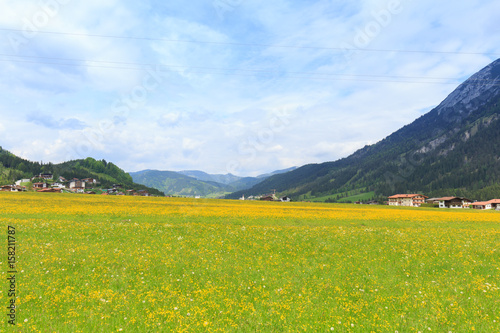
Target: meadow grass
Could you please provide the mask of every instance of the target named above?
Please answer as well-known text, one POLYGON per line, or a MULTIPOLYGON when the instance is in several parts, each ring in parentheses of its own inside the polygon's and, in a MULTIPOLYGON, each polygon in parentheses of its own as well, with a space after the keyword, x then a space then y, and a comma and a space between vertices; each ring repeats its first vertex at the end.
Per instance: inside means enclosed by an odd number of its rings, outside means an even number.
MULTIPOLYGON (((445 210, 366 206, 339 204, 284 203, 52 194, 0 193, 0 219, 6 239, 8 225, 15 226, 17 242, 17 322, 15 327, 8 324, 6 315, 2 315, 2 331, 37 332, 330 332, 489 332, 500 331, 500 256, 497 249, 500 242, 500 213, 468 210, 445 210)), ((6 252, 2 256, 1 294, 6 296, 6 252)))

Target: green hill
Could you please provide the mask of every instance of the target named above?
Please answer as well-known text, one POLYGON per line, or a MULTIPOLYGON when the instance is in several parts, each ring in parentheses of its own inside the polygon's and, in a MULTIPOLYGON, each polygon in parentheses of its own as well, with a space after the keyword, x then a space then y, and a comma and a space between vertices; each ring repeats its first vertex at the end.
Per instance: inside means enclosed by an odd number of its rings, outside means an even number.
POLYGON ((236 191, 250 188, 272 175, 287 172, 296 168, 275 171, 269 174, 266 174, 255 177, 241 177, 230 174, 209 174, 205 172, 196 170, 182 171, 177 172, 171 171, 146 170, 130 173, 135 182, 156 188, 168 194, 180 196, 195 196, 210 197, 214 198, 223 196, 236 191))
POLYGON ((81 179, 86 178, 93 178, 99 180, 99 186, 103 188, 109 188, 116 184, 122 185, 123 189, 146 190, 151 194, 156 195, 164 195, 161 191, 144 185, 135 183, 130 175, 111 162, 107 162, 104 160, 96 160, 89 157, 85 159, 75 160, 57 164, 48 163, 44 164, 29 161, 21 158, 0 147, 0 185, 10 184, 14 183, 17 179, 31 178, 41 173, 52 173, 55 180, 61 176, 69 180, 75 178, 81 179))
POLYGON ((228 193, 232 192, 232 188, 226 185, 214 182, 198 180, 190 176, 184 175, 177 172, 170 171, 144 170, 145 171, 133 172, 130 173, 135 182, 161 190, 166 194, 181 196, 192 196, 215 197, 223 196, 228 193))

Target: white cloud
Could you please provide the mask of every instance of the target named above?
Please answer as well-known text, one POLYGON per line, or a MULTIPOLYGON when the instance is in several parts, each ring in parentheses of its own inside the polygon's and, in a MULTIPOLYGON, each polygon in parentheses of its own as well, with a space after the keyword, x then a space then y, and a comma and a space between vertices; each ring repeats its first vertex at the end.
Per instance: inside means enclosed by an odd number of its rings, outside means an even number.
POLYGON ((168 113, 160 117, 158 124, 162 126, 168 127, 176 125, 180 120, 181 118, 181 116, 179 112, 170 112, 172 113, 168 113))
MULTIPOLYGON (((0 58, 0 101, 0 145, 29 159, 59 162, 68 158, 95 157, 112 161, 128 171, 152 168, 167 170, 198 169, 215 173, 226 172, 231 162, 237 161, 239 175, 257 174, 293 166, 338 159, 369 143, 374 143, 438 105, 459 83, 494 59, 500 52, 497 18, 500 3, 496 1, 441 2, 400 0, 401 10, 384 17, 392 1, 324 1, 304 2, 288 0, 270 1, 242 1, 219 17, 211 2, 202 1, 157 3, 148 1, 137 3, 114 0, 91 0, 84 3, 72 1, 60 6, 47 22, 40 21, 29 39, 20 31, 6 31, 6 37, 14 34, 23 38, 16 50, 7 37, 0 40, 0 53, 12 55, 0 58), (356 39, 375 28, 364 45, 356 44, 356 39), (15 125, 26 129, 22 135, 4 132, 15 125), (357 49, 347 53, 337 49, 349 43, 357 49), (70 66, 61 66, 61 59, 78 59, 82 61, 63 61, 70 66), (65 34, 45 34, 40 31, 59 31, 65 34), (162 65, 147 71, 145 64, 162 65), (46 117, 32 117, 36 110, 46 117), (102 122, 112 124, 103 130, 102 122), (112 38, 103 36, 122 36, 126 38, 112 38), (425 51, 419 53, 396 50, 425 51)), ((12 29, 25 29, 31 19, 45 11, 38 2, 8 2, 1 0, 0 26, 12 29)))

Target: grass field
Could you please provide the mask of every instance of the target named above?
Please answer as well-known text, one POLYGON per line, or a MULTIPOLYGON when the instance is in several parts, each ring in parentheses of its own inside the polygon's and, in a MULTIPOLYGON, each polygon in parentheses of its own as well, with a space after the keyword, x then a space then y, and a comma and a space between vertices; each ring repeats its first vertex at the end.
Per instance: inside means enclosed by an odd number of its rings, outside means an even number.
MULTIPOLYGON (((5 240, 10 226, 15 227, 16 249, 16 326, 9 325, 7 315, 3 314, 0 330, 22 332, 390 332, 500 332, 500 213, 464 210, 446 210, 364 206, 343 204, 281 203, 53 194, 0 193, 0 220, 5 240)), ((0 287, 4 311, 8 305, 7 241, 1 255, 2 277, 0 287)))

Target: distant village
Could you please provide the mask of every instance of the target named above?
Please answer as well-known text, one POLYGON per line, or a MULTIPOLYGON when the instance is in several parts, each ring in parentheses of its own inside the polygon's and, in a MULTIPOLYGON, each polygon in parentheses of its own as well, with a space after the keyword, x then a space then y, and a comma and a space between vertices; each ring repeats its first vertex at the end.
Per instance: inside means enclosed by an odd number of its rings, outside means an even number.
POLYGON ((291 198, 287 196, 282 197, 278 198, 275 193, 271 194, 270 194, 258 196, 250 196, 245 198, 244 194, 239 200, 256 200, 269 201, 273 201, 290 202, 291 200, 291 198))
POLYGON ((0 191, 18 192, 33 191, 44 193, 73 193, 84 194, 117 195, 122 196, 126 195, 137 196, 150 196, 147 190, 124 190, 122 184, 113 184, 112 188, 106 189, 99 187, 100 183, 97 179, 91 178, 79 179, 75 178, 68 180, 63 177, 59 177, 58 179, 54 179, 52 174, 40 174, 30 179, 21 179, 15 182, 15 184, 1 186, 0 191))
POLYGON ((291 198, 287 196, 281 197, 277 197, 276 195, 276 191, 277 190, 273 189, 273 193, 269 194, 255 196, 251 196, 245 197, 244 195, 238 200, 248 200, 255 201, 253 200, 269 201, 273 201, 290 202, 291 198))
MULTIPOLYGON (((40 174, 30 179, 21 179, 17 181, 12 185, 8 185, 0 186, 0 191, 17 192, 34 191, 42 193, 67 193, 90 194, 129 196, 152 196, 145 190, 124 190, 122 185, 118 184, 113 184, 112 188, 104 189, 99 187, 99 181, 93 178, 79 179, 75 178, 68 180, 63 177, 54 180, 52 174, 40 174)), ((474 201, 464 197, 451 196, 438 198, 430 198, 421 194, 398 194, 388 197, 387 205, 391 206, 414 207, 421 207, 426 204, 426 206, 443 208, 460 209, 495 210, 500 211, 500 199, 494 199, 487 201, 474 201)), ((287 196, 277 197, 275 189, 272 194, 245 197, 244 194, 239 200, 255 200, 268 201, 291 202, 291 198, 287 196)), ((374 201, 365 202, 365 204, 377 205, 380 202, 374 201)), ((363 204, 359 200, 353 204, 363 204)), ((199 199, 201 197, 197 196, 195 198, 199 199)))

